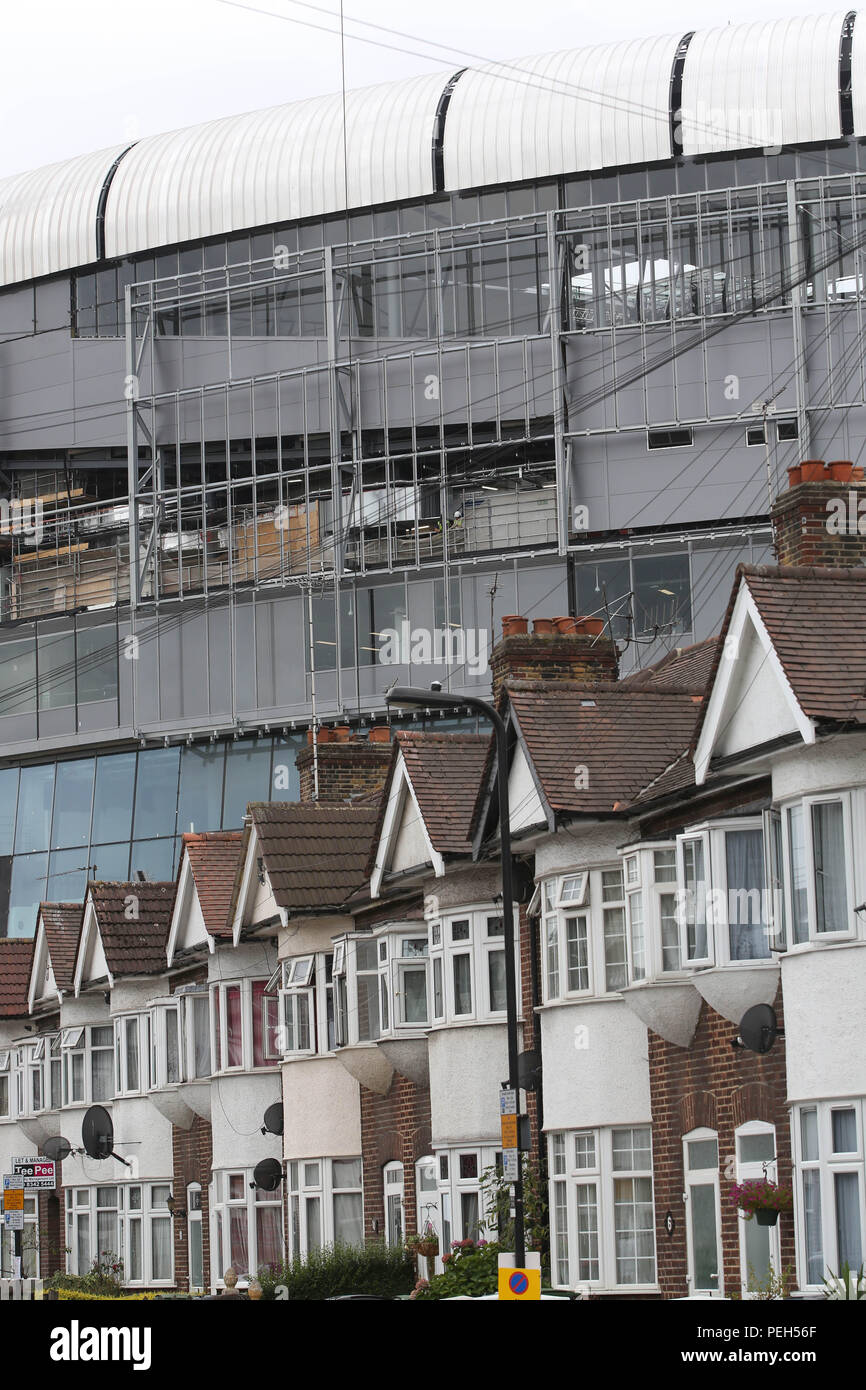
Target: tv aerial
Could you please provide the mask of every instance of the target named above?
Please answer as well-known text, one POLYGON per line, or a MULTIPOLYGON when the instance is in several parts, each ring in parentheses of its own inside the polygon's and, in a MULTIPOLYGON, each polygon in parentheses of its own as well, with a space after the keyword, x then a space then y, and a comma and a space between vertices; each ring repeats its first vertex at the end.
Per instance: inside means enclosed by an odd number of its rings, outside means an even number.
POLYGON ((745 1049, 763 1056, 770 1051, 778 1037, 784 1037, 784 1033, 779 1027, 774 1009, 768 1004, 759 1004, 748 1009, 741 1019, 738 1035, 732 1042, 732 1047, 745 1049))
POLYGON ((93 1105, 86 1112, 82 1121, 82 1143, 84 1152, 90 1157, 100 1161, 111 1157, 115 1158, 126 1166, 133 1166, 114 1151, 114 1138, 113 1123, 107 1110, 99 1105, 93 1105))
POLYGON ((265 1111, 261 1130, 262 1134, 272 1134, 276 1136, 282 1136, 284 1132, 284 1112, 282 1102, 276 1102, 268 1107, 265 1111))
POLYGON ((270 1158, 261 1161, 254 1169, 250 1187, 257 1187, 264 1191, 271 1192, 276 1191, 284 1179, 283 1167, 280 1161, 274 1158, 270 1158))

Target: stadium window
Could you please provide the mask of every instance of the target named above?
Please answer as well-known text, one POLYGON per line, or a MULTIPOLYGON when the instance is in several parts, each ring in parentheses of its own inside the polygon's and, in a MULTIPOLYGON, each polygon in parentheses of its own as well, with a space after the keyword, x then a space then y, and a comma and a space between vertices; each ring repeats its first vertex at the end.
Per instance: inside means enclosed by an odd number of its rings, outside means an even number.
POLYGON ((746 442, 747 446, 753 446, 764 445, 766 442, 766 432, 764 426, 747 427, 746 434, 746 442))
POLYGON ((693 443, 693 430, 689 429, 647 430, 647 446, 649 450, 683 447, 691 447, 693 443))
POLYGON ((779 442, 783 442, 795 440, 799 439, 799 432, 797 420, 781 420, 776 423, 777 438, 779 442))

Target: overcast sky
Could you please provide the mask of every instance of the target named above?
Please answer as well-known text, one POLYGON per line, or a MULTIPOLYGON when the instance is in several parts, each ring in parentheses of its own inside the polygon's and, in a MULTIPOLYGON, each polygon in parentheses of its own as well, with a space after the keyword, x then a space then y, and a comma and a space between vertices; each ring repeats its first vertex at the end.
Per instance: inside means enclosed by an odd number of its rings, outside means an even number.
MULTIPOLYGON (((143 0, 2 0, 3 78, 0 88, 0 176, 196 122, 338 90, 340 85, 340 36, 320 31, 338 26, 339 0, 236 0, 143 0)), ((614 6, 579 4, 572 0, 445 0, 408 4, 403 0, 345 0, 347 86, 356 87, 442 69, 449 71, 480 58, 511 58, 610 41, 796 14, 840 11, 840 5, 776 3, 771 0, 658 0, 654 5, 625 0, 614 6), (408 34, 410 38, 351 23, 353 17, 408 34)))

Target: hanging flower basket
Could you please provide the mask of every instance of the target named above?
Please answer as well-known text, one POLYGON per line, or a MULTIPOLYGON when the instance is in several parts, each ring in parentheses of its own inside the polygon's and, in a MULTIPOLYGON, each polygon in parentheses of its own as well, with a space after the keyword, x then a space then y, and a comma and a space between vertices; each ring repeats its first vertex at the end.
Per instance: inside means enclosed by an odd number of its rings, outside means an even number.
POLYGON ((779 1213, 778 1209, 761 1208, 756 1210, 754 1214, 756 1222, 758 1226, 771 1227, 776 1225, 778 1221, 779 1213))
POLYGON ((765 1226, 772 1226, 776 1224, 780 1212, 790 1212, 793 1208, 793 1195, 790 1189, 771 1182, 767 1179, 762 1178, 735 1184, 731 1191, 731 1202, 746 1214, 746 1219, 750 1219, 754 1216, 758 1225, 765 1226))
POLYGON ((410 1235, 406 1238, 405 1247, 411 1254, 427 1258, 435 1257, 439 1251, 439 1237, 434 1231, 424 1231, 420 1233, 410 1235))

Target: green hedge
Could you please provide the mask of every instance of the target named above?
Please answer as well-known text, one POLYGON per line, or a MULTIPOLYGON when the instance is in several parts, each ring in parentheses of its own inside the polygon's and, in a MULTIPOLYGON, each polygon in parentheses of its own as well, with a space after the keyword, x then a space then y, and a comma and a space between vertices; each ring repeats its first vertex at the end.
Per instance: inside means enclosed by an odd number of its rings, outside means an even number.
POLYGON ((284 1299, 295 1301, 316 1301, 348 1294, 368 1294, 392 1297, 410 1293, 417 1278, 415 1261, 401 1248, 389 1248, 380 1242, 360 1247, 338 1243, 310 1253, 305 1259, 297 1258, 280 1266, 259 1268, 258 1276, 265 1300, 284 1299))

